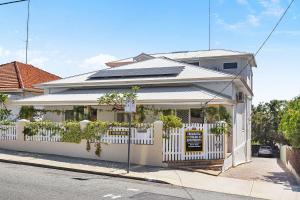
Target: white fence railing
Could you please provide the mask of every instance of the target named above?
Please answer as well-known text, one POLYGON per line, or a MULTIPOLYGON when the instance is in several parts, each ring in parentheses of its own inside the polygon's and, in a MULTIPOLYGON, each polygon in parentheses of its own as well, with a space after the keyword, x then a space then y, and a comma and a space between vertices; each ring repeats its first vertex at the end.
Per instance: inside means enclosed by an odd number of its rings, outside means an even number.
POLYGON ((178 128, 170 130, 169 133, 165 133, 165 136, 163 140, 163 160, 167 162, 174 161, 194 160, 215 159, 224 159, 224 146, 225 148, 224 140, 225 142, 224 134, 220 135, 212 134, 210 133, 210 129, 216 125, 212 124, 184 124, 183 128, 178 128), (203 130, 203 151, 186 151, 186 146, 185 131, 189 131, 192 130, 203 130))
MULTIPOLYGON (((99 136, 101 141, 102 142, 106 143, 121 144, 127 144, 128 140, 128 127, 113 127, 113 128, 108 129, 107 134, 99 136)), ((153 144, 154 133, 153 132, 153 126, 152 124, 147 128, 132 128, 131 131, 131 143, 134 144, 149 144, 149 145, 153 144)), ((25 136, 26 141, 31 141, 60 142, 61 140, 61 135, 54 130, 40 129, 36 135, 32 136, 25 136)))
POLYGON ((17 136, 16 135, 16 125, 14 124, 10 124, 12 125, 0 125, 0 140, 16 140, 17 136))
MULTIPOLYGON (((61 135, 57 131, 53 129, 54 130, 44 128, 40 128, 42 129, 39 129, 37 134, 32 136, 30 136, 26 135, 25 138, 26 141, 37 141, 54 142, 60 142, 61 140, 61 135)), ((62 124, 58 122, 55 124, 59 126, 61 125, 63 125, 62 124)))
MULTIPOLYGON (((129 131, 128 127, 115 127, 111 129, 110 129, 106 135, 102 135, 101 140, 103 142, 108 143, 123 144, 127 144, 128 142, 128 131, 129 131)), ((146 144, 150 145, 153 144, 154 135, 153 130, 153 125, 152 126, 151 124, 149 128, 132 128, 131 131, 131 143, 134 144, 146 144)))
POLYGON ((26 135, 25 137, 26 141, 37 141, 54 142, 59 142, 61 141, 61 137, 59 133, 57 133, 53 130, 41 129, 39 129, 38 133, 36 135, 32 136, 28 136, 26 135))

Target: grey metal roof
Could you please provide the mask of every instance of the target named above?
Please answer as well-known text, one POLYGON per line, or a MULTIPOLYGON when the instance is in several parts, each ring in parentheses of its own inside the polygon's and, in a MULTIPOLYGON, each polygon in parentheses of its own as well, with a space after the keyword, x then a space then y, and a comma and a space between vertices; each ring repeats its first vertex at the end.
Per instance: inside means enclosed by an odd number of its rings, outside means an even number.
MULTIPOLYGON (((251 55, 251 53, 235 51, 222 49, 214 49, 210 50, 206 50, 190 51, 183 51, 164 53, 160 53, 148 54, 149 56, 156 57, 166 57, 170 59, 178 60, 182 60, 196 58, 204 58, 215 57, 230 56, 247 55, 251 55)), ((132 56, 131 58, 121 59, 122 60, 112 61, 116 63, 119 62, 133 62, 134 60, 132 56)))
POLYGON ((120 79, 121 78, 101 79, 90 79, 88 78, 97 72, 93 72, 70 77, 55 81, 40 84, 40 86, 45 87, 73 87, 96 86, 102 85, 100 86, 121 85, 119 86, 131 84, 134 85, 153 84, 157 83, 158 84, 169 82, 183 82, 187 81, 189 82, 193 81, 206 80, 230 80, 234 77, 232 74, 228 74, 218 71, 216 71, 184 63, 179 62, 165 58, 155 58, 147 60, 126 65, 116 68, 110 68, 106 70, 112 73, 117 70, 134 69, 161 68, 165 68, 177 66, 184 66, 183 70, 178 75, 174 76, 167 76, 159 77, 161 76, 145 77, 128 77, 120 79))
MULTIPOLYGON (((162 86, 160 87, 150 87, 142 88, 138 91, 137 98, 137 104, 166 104, 170 105, 181 104, 181 105, 196 104, 198 105, 205 102, 213 97, 215 97, 211 103, 231 103, 230 97, 226 97, 223 95, 217 94, 214 92, 195 86, 188 86, 168 87, 162 86)), ((103 95, 110 92, 116 91, 121 92, 128 91, 131 89, 123 89, 118 88, 114 89, 71 89, 61 92, 53 94, 48 94, 24 99, 13 102, 18 105, 98 105, 97 99, 103 95)))
POLYGON ((179 74, 184 68, 184 66, 174 66, 170 67, 159 67, 143 68, 123 69, 117 68, 119 69, 113 70, 106 70, 108 69, 100 70, 88 78, 90 79, 96 79, 111 78, 115 78, 134 77, 142 77, 161 76, 175 76, 179 74))

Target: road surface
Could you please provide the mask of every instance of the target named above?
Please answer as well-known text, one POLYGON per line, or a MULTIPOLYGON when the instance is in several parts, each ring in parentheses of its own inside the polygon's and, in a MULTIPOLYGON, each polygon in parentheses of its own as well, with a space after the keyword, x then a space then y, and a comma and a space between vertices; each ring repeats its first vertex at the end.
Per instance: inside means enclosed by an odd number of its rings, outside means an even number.
POLYGON ((87 200, 102 199, 107 200, 111 199, 152 200, 182 200, 189 199, 218 200, 225 199, 229 200, 252 199, 254 198, 206 191, 202 190, 189 189, 165 184, 161 184, 149 182, 139 181, 128 179, 94 175, 42 168, 14 164, 0 163, 0 200, 36 200, 47 199, 63 200, 67 199, 78 200, 87 200))

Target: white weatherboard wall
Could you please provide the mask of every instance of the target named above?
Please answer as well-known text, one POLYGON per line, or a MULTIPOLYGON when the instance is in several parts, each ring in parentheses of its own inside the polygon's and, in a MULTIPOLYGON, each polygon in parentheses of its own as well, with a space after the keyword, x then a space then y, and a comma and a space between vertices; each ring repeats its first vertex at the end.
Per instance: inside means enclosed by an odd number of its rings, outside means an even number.
MULTIPOLYGON (((101 153, 100 157, 95 155, 95 148, 92 143, 90 153, 86 149, 86 141, 82 140, 80 144, 57 142, 33 141, 24 141, 24 136, 23 131, 26 120, 22 120, 16 123, 16 131, 17 139, 8 141, 0 141, 0 148, 20 151, 24 151, 36 153, 52 154, 59 155, 82 158, 86 158, 103 160, 119 162, 127 162, 127 144, 101 144, 101 153)), ((131 163, 145 165, 159 166, 163 166, 162 147, 162 139, 163 126, 162 122, 158 121, 154 123, 154 138, 153 145, 147 145, 131 144, 131 163)))

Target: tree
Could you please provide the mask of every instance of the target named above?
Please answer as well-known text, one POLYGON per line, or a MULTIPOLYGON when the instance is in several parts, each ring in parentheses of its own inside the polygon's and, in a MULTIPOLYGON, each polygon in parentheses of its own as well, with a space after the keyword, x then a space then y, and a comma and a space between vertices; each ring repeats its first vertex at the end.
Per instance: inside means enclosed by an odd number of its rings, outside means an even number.
POLYGON ((11 114, 11 110, 8 110, 6 106, 6 104, 8 100, 8 95, 1 93, 0 94, 0 121, 3 121, 8 119, 8 118, 11 114))
POLYGON ((99 106, 100 105, 109 105, 113 106, 113 110, 116 111, 120 111, 124 110, 125 101, 129 99, 135 101, 137 98, 137 92, 140 88, 137 86, 133 86, 129 92, 117 92, 115 91, 104 94, 103 96, 98 99, 99 106))
POLYGON ((252 140, 261 144, 272 145, 272 147, 276 143, 284 143, 285 141, 283 135, 279 129, 279 125, 285 108, 286 106, 286 101, 274 100, 273 100, 268 103, 260 103, 257 107, 253 106, 252 109, 252 140))
POLYGON ((290 143, 293 146, 297 148, 300 147, 300 96, 299 96, 294 99, 290 101, 289 101, 281 120, 280 125, 280 129, 283 133, 286 138, 290 143))

